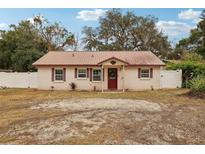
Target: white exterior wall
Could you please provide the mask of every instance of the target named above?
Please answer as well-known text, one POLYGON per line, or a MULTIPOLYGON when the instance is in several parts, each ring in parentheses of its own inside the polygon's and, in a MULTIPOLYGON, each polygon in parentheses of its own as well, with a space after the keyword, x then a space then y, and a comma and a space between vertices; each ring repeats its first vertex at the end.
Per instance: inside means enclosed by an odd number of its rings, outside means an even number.
POLYGON ((29 73, 25 72, 21 73, 13 72, 15 73, 11 72, 0 72, 0 86, 4 87, 15 88, 29 88, 27 87, 33 88, 37 88, 37 74, 39 73, 35 72, 29 73))
MULTIPOLYGON (((79 90, 94 90, 94 85, 98 91, 102 89, 102 83, 100 82, 92 81, 91 82, 89 78, 85 79, 81 79, 75 78, 75 69, 76 67, 54 67, 55 68, 66 68, 66 81, 56 81, 52 81, 52 67, 38 67, 38 88, 41 89, 51 89, 51 86, 53 86, 55 90, 59 90, 62 89, 66 90, 70 90, 70 88, 69 83, 73 82, 77 85, 76 89, 79 90)), ((124 75, 124 89, 133 90, 138 90, 151 89, 151 85, 154 89, 159 89, 160 87, 160 67, 152 67, 153 69, 153 78, 149 79, 142 79, 138 78, 138 67, 125 67, 124 75)), ((118 89, 123 89, 123 69, 121 65, 111 66, 105 65, 104 68, 104 74, 103 89, 108 89, 108 68, 117 68, 118 70, 118 89)), ((102 68, 100 67, 92 67, 92 69, 97 68, 102 68)), ((79 68, 88 68, 86 67, 78 67, 79 68)), ((142 68, 144 67, 139 67, 142 68)))
POLYGON ((125 79, 124 83, 125 85, 125 89, 132 90, 144 90, 151 89, 152 86, 155 89, 159 89, 160 87, 160 67, 126 67, 125 70, 125 79), (138 68, 153 68, 153 78, 144 79, 140 78, 138 78, 138 68))
MULTIPOLYGON (((101 82, 90 82, 90 78, 82 79, 75 78, 75 69, 76 67, 38 67, 38 88, 41 89, 51 89, 51 86, 55 87, 54 88, 54 90, 62 90, 60 89, 66 90, 70 90, 70 86, 69 83, 74 82, 76 85, 76 89, 79 90, 93 90, 95 85, 96 87, 96 89, 101 89, 101 82), (66 68, 66 81, 52 81, 52 68, 66 68)), ((86 68, 87 70, 87 67, 77 67, 78 68, 86 68)), ((96 67, 91 67, 94 68, 98 68, 96 67)))

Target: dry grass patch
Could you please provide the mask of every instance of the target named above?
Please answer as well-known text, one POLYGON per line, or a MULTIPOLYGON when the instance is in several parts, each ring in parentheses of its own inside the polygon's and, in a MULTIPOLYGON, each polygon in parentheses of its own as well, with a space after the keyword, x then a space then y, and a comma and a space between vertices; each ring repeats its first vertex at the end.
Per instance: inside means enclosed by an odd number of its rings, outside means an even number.
POLYGON ((39 102, 47 100, 63 99, 72 98, 106 98, 117 99, 115 98, 124 99, 139 99, 151 101, 155 101, 163 103, 190 103, 194 102, 194 103, 203 101, 202 99, 190 98, 183 94, 185 94, 189 92, 189 90, 185 89, 170 89, 166 90, 142 91, 129 92, 121 93, 104 93, 98 92, 76 91, 47 91, 31 89, 3 89, 5 90, 0 90, 0 101, 1 99, 0 105, 4 104, 5 102, 8 106, 9 105, 8 103, 21 103, 32 101, 39 102))
POLYGON ((0 92, 0 143, 3 144, 139 144, 148 144, 185 143, 204 143, 203 139, 205 130, 204 123, 205 101, 202 99, 197 99, 189 97, 185 94, 190 91, 186 89, 160 90, 117 93, 107 93, 79 91, 47 91, 31 89, 2 89, 0 92), (184 140, 189 138, 189 141, 184 140))

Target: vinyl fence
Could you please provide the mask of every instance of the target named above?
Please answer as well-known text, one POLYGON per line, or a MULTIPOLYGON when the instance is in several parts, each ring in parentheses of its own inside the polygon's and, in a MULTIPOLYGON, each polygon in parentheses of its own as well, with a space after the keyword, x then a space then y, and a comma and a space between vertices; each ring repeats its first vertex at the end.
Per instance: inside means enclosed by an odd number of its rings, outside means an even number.
POLYGON ((182 84, 182 70, 161 70, 161 74, 160 75, 161 79, 161 83, 160 84, 162 85, 160 85, 162 89, 165 88, 181 88, 182 84))
POLYGON ((0 72, 0 87, 18 88, 37 88, 37 72, 31 72, 33 73, 27 72, 20 73, 15 72, 14 73, 12 72, 0 72))

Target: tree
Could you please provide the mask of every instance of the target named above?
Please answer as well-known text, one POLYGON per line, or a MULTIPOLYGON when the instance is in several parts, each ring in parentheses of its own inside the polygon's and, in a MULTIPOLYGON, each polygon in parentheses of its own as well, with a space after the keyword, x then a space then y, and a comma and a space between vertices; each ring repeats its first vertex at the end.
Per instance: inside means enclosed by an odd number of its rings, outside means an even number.
POLYGON ((159 31, 156 26, 157 19, 151 16, 143 17, 137 16, 133 13, 128 11, 128 12, 124 14, 118 9, 112 9, 114 10, 107 11, 105 17, 100 18, 99 22, 100 26, 96 28, 88 27, 84 27, 82 32, 85 36, 83 40, 86 50, 106 50, 104 51, 111 50, 149 50, 158 55, 164 58, 171 49, 170 43, 168 41, 167 37, 163 35, 163 33, 159 31))
POLYGON ((40 15, 34 17, 34 24, 33 24, 38 31, 42 38, 43 38, 47 45, 48 51, 57 50, 64 50, 69 46, 71 46, 75 44, 75 39, 74 35, 65 28, 61 26, 60 25, 60 24, 56 22, 54 23, 50 23, 40 15))
POLYGON ((203 20, 199 22, 198 25, 199 32, 201 32, 201 36, 202 34, 201 39, 202 46, 205 46, 205 10, 203 10, 201 14, 201 17, 199 17, 203 20))
POLYGON ((84 43, 84 47, 85 49, 90 51, 94 51, 98 50, 98 46, 100 43, 98 40, 98 34, 97 30, 91 27, 90 27, 84 26, 86 27, 83 27, 82 33, 86 36, 82 38, 82 43, 84 43))
MULTIPOLYGON (((201 55, 205 58, 205 10, 203 10, 201 14, 201 21, 196 25, 198 26, 190 31, 190 36, 187 38, 180 40, 178 44, 176 45, 175 52, 177 52, 181 54, 181 56, 183 52, 195 52, 201 55)), ((180 56, 177 58, 181 58, 180 56)))
POLYGON ((192 53, 186 52, 182 54, 181 60, 184 61, 190 61, 203 63, 204 62, 205 64, 205 61, 204 61, 202 56, 194 52, 192 53))
POLYGON ((6 31, 0 31, 0 69, 11 69, 15 71, 33 71, 32 63, 36 61, 39 58, 46 53, 51 50, 64 50, 71 46, 75 46, 75 39, 73 34, 57 23, 50 23, 39 15, 34 18, 33 22, 29 21, 22 21, 16 25, 10 25, 10 30, 6 31))
POLYGON ((12 68, 16 71, 31 71, 35 70, 33 66, 32 67, 32 63, 38 59, 38 58, 42 56, 42 53, 38 52, 40 51, 34 50, 20 50, 16 51, 11 57, 12 63, 12 68))
POLYGON ((9 31, 5 31, 1 33, 0 46, 0 68, 5 69, 12 69, 15 71, 26 71, 30 70, 31 66, 31 64, 41 56, 47 52, 46 44, 38 33, 36 29, 31 25, 29 21, 22 21, 17 25, 10 25, 10 29, 9 31), (32 59, 28 65, 25 64, 20 67, 15 65, 24 61, 25 61, 25 55, 29 56, 30 55, 32 59))
POLYGON ((66 47, 66 50, 69 51, 79 51, 81 48, 81 43, 79 37, 79 35, 77 34, 75 34, 75 38, 73 43, 66 47))

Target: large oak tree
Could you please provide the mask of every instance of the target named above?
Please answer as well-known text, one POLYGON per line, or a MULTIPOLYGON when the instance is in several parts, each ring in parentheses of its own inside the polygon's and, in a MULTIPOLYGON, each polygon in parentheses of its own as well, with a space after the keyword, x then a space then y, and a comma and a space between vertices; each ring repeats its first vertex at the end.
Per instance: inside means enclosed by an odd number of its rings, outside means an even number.
POLYGON ((102 51, 102 50, 106 51, 110 50, 111 51, 120 50, 118 51, 125 50, 148 50, 163 58, 167 57, 171 47, 167 37, 161 31, 160 32, 156 26, 157 19, 152 16, 142 17, 143 16, 138 16, 133 13, 128 11, 124 14, 118 9, 113 9, 108 11, 107 10, 105 17, 99 18, 99 27, 95 28, 89 27, 84 27, 82 31, 84 36, 82 40, 84 44, 85 50, 93 50, 102 51))

